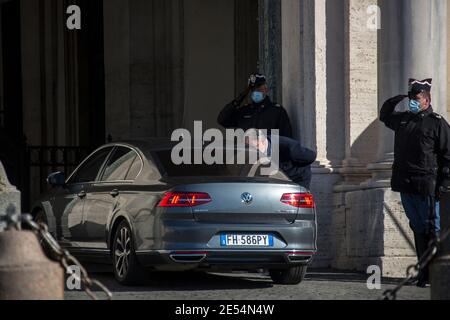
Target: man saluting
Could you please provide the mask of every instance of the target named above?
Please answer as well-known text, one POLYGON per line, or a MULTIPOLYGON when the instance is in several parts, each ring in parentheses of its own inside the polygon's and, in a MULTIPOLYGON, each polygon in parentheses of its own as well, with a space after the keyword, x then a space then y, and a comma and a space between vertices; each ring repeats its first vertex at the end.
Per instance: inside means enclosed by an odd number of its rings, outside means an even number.
MULTIPOLYGON (((395 152, 391 184, 393 191, 400 192, 403 206, 414 234, 416 252, 419 259, 423 256, 431 239, 440 231, 439 194, 440 187, 449 187, 448 170, 450 166, 450 127, 446 120, 441 116, 433 111, 431 104, 431 92, 432 78, 421 81, 410 79, 408 95, 400 95, 387 100, 382 107, 380 114, 380 120, 389 128, 395 132, 395 152), (399 112, 395 111, 396 106, 406 98, 409 98, 409 110, 405 112, 399 112)), ((424 287, 429 285, 428 266, 420 273, 417 279, 417 286, 424 287)))
POLYGON ((246 131, 250 129, 265 129, 269 131, 269 135, 271 129, 278 129, 280 136, 288 137, 292 138, 292 129, 288 114, 282 106, 272 102, 268 95, 269 90, 265 76, 261 74, 252 74, 248 81, 248 87, 235 99, 231 103, 227 104, 218 116, 218 123, 226 128, 237 129, 242 129, 246 131))

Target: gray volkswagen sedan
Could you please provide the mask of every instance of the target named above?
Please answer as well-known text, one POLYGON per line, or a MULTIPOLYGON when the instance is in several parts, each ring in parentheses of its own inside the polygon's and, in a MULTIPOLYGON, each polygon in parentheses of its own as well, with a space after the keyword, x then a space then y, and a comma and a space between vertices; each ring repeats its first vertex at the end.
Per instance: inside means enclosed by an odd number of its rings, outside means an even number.
POLYGON ((290 181, 281 171, 271 176, 261 176, 257 167, 261 164, 247 165, 175 165, 171 160, 171 144, 162 140, 150 140, 122 143, 113 143, 100 147, 85 159, 67 179, 62 171, 52 174, 47 179, 52 190, 33 206, 32 214, 36 220, 47 223, 50 231, 64 248, 83 261, 112 264, 117 281, 122 284, 138 284, 147 271, 177 271, 190 270, 221 271, 267 269, 273 281, 279 284, 298 284, 303 280, 308 266, 317 250, 316 244, 317 232, 315 203, 312 195, 308 190, 290 181))

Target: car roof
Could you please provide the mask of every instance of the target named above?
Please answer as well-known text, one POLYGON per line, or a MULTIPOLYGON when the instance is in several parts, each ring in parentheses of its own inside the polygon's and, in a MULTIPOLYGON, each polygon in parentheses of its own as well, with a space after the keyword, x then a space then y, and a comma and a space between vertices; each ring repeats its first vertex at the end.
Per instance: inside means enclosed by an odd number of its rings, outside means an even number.
POLYGON ((140 138, 138 139, 119 141, 111 143, 111 145, 128 145, 133 146, 138 148, 142 151, 148 151, 163 150, 170 149, 177 144, 177 142, 173 142, 168 138, 140 138))
MULTIPOLYGON (((143 152, 148 152, 164 150, 170 150, 181 142, 177 141, 173 141, 169 138, 137 138, 139 139, 134 139, 112 142, 104 146, 126 145, 135 147, 139 149, 143 152)), ((231 147, 234 149, 240 150, 240 147, 231 147)), ((222 149, 228 149, 226 146, 222 149)), ((248 147, 244 147, 245 151, 248 147)))

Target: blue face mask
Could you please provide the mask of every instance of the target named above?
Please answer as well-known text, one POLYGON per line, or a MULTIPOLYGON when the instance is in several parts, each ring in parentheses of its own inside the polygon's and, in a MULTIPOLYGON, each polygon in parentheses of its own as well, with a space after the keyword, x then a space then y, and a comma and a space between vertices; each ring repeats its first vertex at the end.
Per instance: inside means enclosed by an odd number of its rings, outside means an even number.
POLYGON ((421 107, 419 102, 416 100, 410 100, 409 107, 409 109, 412 113, 416 114, 420 112, 421 111, 421 107))
POLYGON ((251 95, 251 99, 252 99, 254 103, 259 103, 263 101, 265 97, 264 93, 258 91, 254 91, 251 95))

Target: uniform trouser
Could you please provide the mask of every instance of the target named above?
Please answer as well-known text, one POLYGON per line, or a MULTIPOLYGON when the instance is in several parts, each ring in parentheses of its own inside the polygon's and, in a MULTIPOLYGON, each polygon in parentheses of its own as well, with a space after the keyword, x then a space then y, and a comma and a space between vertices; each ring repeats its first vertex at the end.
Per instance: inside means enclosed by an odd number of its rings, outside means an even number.
MULTIPOLYGON (((440 230, 440 203, 433 200, 435 198, 418 195, 406 194, 402 193, 401 196, 403 206, 409 221, 410 226, 414 233, 414 237, 417 255, 419 260, 424 254, 428 247, 430 241, 434 235, 439 234, 440 230), (434 219, 432 216, 432 205, 435 205, 434 219)), ((418 280, 422 282, 428 282, 428 266, 419 275, 418 280)))
POLYGON ((418 234, 429 234, 433 232, 437 235, 440 231, 440 203, 436 201, 432 201, 431 201, 430 197, 418 195, 408 194, 402 193, 401 196, 402 203, 409 221, 410 226, 413 231, 418 234), (431 202, 435 205, 435 209, 434 230, 430 230, 431 223, 430 218, 431 207, 432 203, 431 202))

